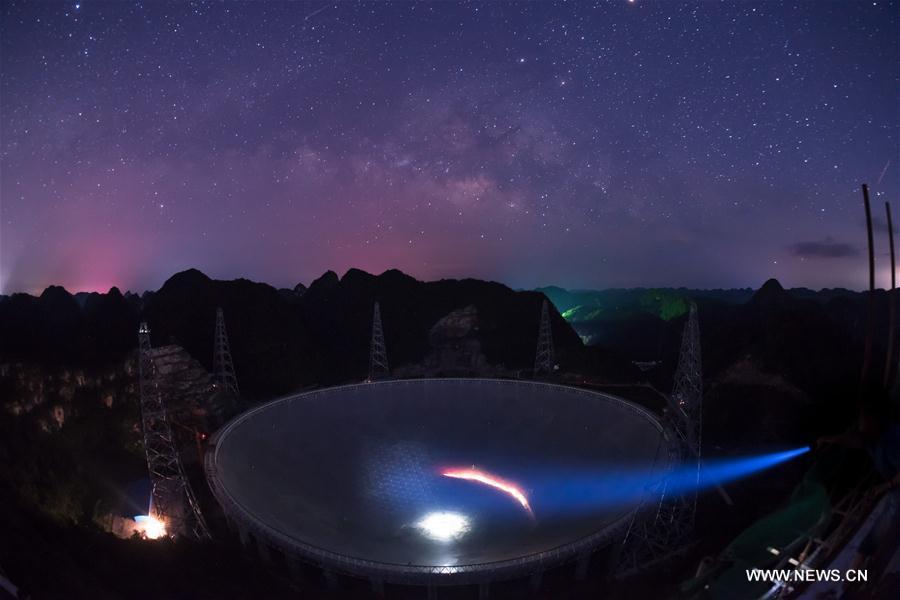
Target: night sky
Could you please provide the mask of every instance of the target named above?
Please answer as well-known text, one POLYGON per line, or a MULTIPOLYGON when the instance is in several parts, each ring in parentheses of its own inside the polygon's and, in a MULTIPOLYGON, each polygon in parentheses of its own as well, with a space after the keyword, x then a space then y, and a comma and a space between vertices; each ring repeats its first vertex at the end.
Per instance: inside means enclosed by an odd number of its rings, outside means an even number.
POLYGON ((861 288, 866 285, 865 232, 859 183, 870 183, 878 228, 879 285, 889 285, 884 200, 893 200, 900 221, 900 5, 891 2, 695 3, 620 0, 600 3, 178 3, 84 2, 4 2, 0 11, 0 292, 37 291, 52 283, 79 290, 155 289, 172 273, 193 266, 216 278, 246 277, 284 287, 355 266, 376 273, 395 267, 422 279, 478 277, 523 287, 551 284, 580 288, 661 285, 705 287, 754 286, 773 276, 789 286, 861 288))

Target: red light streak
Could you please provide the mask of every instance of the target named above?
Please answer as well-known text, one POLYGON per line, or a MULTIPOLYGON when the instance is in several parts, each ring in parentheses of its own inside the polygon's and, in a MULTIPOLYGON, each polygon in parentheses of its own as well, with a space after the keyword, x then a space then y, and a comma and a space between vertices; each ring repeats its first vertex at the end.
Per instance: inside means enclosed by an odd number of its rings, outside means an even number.
POLYGON ((533 512, 527 498, 522 490, 515 484, 504 480, 498 477, 474 468, 467 468, 465 469, 448 469, 442 472, 442 476, 472 481, 479 482, 499 490, 507 494, 513 498, 533 517, 533 512))

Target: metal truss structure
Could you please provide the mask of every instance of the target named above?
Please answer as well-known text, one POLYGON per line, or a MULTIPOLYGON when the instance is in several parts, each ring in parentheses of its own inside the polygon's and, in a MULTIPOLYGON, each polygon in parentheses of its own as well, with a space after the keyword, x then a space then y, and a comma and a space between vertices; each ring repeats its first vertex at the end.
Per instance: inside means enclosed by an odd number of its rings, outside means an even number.
POLYGON ((370 350, 369 370, 367 381, 373 381, 388 377, 390 373, 381 319, 379 302, 375 302, 374 307, 372 325, 372 332, 370 350))
POLYGON ((668 481, 664 477, 646 490, 643 506, 636 514, 625 540, 614 574, 621 577, 641 571, 676 553, 687 544, 695 522, 701 463, 702 405, 703 392, 701 350, 697 306, 692 302, 688 319, 685 325, 674 383, 664 424, 667 436, 673 442, 669 448, 668 462, 679 467, 696 466, 696 483, 688 493, 673 494, 668 491, 668 481))
POLYGON ((537 375, 543 373, 552 373, 554 369, 554 354, 553 341, 549 313, 548 301, 544 299, 542 309, 534 367, 534 374, 537 375))
POLYGON ((230 392, 235 398, 239 398, 239 389, 230 350, 225 324, 223 311, 220 306, 216 312, 216 320, 214 346, 214 372, 213 377, 217 386, 230 392))
POLYGON ((198 539, 210 538, 210 534, 196 499, 185 474, 171 426, 153 359, 149 328, 145 321, 139 325, 139 380, 142 423, 144 443, 152 489, 150 515, 162 521, 169 536, 184 535, 198 539))

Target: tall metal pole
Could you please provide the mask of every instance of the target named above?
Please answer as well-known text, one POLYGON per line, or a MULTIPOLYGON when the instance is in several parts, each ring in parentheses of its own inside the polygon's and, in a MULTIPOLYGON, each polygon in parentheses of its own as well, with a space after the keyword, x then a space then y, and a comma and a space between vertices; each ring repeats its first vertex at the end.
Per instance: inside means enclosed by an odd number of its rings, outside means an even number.
POLYGON ((859 403, 862 399, 862 394, 868 380, 874 333, 874 300, 875 278, 875 264, 872 222, 868 188, 867 184, 862 184, 862 188, 867 229, 868 252, 869 282, 867 321, 863 361, 861 371, 858 398, 859 403))
POLYGON ((889 295, 889 316, 888 341, 883 374, 883 385, 884 389, 888 389, 890 384, 890 378, 893 361, 893 357, 896 323, 896 274, 895 251, 891 210, 890 202, 886 202, 885 205, 888 233, 890 253, 890 265, 891 287, 889 295))

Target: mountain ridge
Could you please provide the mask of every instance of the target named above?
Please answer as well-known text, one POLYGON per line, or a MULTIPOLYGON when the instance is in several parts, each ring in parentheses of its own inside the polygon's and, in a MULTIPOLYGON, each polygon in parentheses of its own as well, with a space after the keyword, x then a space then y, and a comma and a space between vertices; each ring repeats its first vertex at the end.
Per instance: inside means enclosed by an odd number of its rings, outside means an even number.
MULTIPOLYGON (((397 365, 420 363, 427 354, 429 330, 441 317, 472 304, 477 307, 480 320, 479 334, 485 355, 493 366, 516 370, 528 369, 533 361, 542 294, 531 291, 515 291, 502 284, 471 279, 422 282, 393 268, 377 275, 351 268, 341 277, 329 270, 306 287, 299 284, 292 290, 246 279, 216 280, 194 268, 172 274, 158 290, 144 292, 141 296, 115 291, 73 295, 60 286, 50 286, 38 297, 20 293, 0 299, 0 360, 57 364, 96 365, 115 360, 136 347, 138 321, 148 321, 153 345, 179 344, 210 369, 215 308, 223 307, 232 350, 243 388, 256 397, 267 397, 311 384, 325 384, 365 377, 373 302, 380 301, 389 357, 397 365)), ((580 363, 583 348, 577 335, 554 309, 552 319, 559 354, 580 363)))

